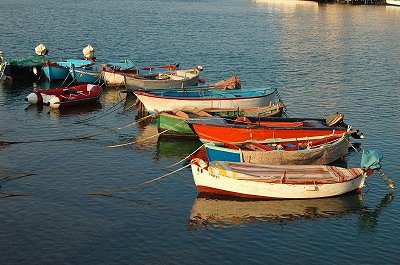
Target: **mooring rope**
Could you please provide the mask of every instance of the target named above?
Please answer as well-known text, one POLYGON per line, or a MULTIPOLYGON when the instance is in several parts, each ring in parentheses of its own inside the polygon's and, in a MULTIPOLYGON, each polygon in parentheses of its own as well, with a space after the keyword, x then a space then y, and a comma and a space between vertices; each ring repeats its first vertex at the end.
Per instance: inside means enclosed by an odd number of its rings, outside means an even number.
POLYGON ((164 178, 175 173, 180 171, 190 166, 190 164, 189 164, 180 168, 168 173, 153 179, 136 184, 129 184, 116 189, 109 189, 104 191, 96 192, 87 193, 90 195, 98 195, 102 196, 107 195, 111 193, 117 192, 126 191, 133 188, 137 188, 142 186, 164 178))
POLYGON ((164 168, 164 169, 168 169, 184 161, 190 157, 192 155, 202 148, 205 145, 203 144, 195 150, 190 154, 186 156, 186 157, 179 161, 169 166, 164 168))
POLYGON ((93 117, 89 117, 89 118, 77 121, 74 123, 82 123, 90 121, 101 118, 105 116, 115 112, 116 111, 117 111, 123 107, 123 105, 115 109, 114 108, 123 101, 125 100, 123 99, 121 99, 112 106, 101 115, 93 117))
POLYGON ((149 118, 150 117, 154 115, 148 115, 134 122, 127 123, 127 124, 120 127, 114 128, 108 128, 100 132, 95 133, 93 134, 78 136, 65 138, 45 139, 40 140, 22 141, 4 141, 0 140, 0 146, 3 144, 10 144, 31 143, 43 142, 64 141, 83 140, 92 138, 92 137, 100 135, 106 132, 115 131, 123 129, 129 127, 138 123, 145 119, 149 118))
POLYGON ((161 135, 169 131, 170 131, 177 126, 187 121, 183 120, 182 121, 176 124, 169 129, 163 131, 154 135, 152 135, 143 139, 131 141, 131 142, 120 144, 105 146, 103 147, 107 148, 112 148, 125 146, 134 144, 135 143, 139 143, 144 141, 161 135))

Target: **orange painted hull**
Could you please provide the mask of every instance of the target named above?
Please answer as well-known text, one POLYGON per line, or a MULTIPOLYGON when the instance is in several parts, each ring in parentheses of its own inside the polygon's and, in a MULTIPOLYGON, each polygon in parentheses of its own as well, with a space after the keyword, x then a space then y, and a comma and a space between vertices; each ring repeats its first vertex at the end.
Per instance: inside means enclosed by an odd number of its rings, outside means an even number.
POLYGON ((332 128, 329 127, 323 128, 288 127, 278 127, 256 126, 219 126, 204 124, 191 124, 192 128, 203 142, 221 142, 240 143, 249 140, 254 140, 261 141, 273 138, 298 138, 303 137, 324 136, 332 134, 341 134, 346 132, 348 128, 342 128, 338 127, 332 128))

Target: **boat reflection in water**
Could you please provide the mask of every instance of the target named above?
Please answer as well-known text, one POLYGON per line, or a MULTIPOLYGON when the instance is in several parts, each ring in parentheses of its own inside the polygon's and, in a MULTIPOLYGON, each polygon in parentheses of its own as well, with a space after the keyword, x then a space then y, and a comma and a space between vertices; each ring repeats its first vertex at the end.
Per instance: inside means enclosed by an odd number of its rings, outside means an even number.
POLYGON ((360 230, 370 232, 376 228, 378 215, 389 205, 394 198, 393 192, 386 195, 375 209, 371 210, 364 203, 363 194, 350 194, 346 196, 318 199, 296 200, 281 200, 259 201, 239 200, 232 197, 227 197, 215 196, 207 194, 199 194, 193 204, 188 223, 188 230, 192 231, 202 229, 225 228, 231 226, 242 226, 251 223, 264 221, 281 223, 304 219, 337 218, 354 213, 358 215, 357 225, 360 230))
POLYGON ((157 141, 157 158, 161 157, 181 157, 183 158, 191 154, 203 144, 199 139, 195 138, 177 137, 172 137, 160 135, 157 141))
POLYGON ((138 132, 134 140, 133 145, 136 147, 147 148, 151 147, 152 148, 157 144, 158 134, 157 126, 155 122, 156 121, 151 118, 153 117, 145 116, 141 116, 137 115, 136 118, 136 124, 138 132))
POLYGON ((103 109, 102 108, 102 104, 99 102, 94 102, 94 103, 64 108, 55 109, 45 105, 30 105, 25 108, 25 110, 35 112, 44 112, 48 113, 53 116, 57 116, 76 115, 83 115, 103 109))
POLYGON ((115 88, 113 89, 107 88, 102 94, 103 101, 106 106, 113 105, 121 102, 127 99, 127 94, 125 91, 125 89, 119 89, 115 88))
POLYGON ((202 145, 201 141, 196 138, 177 137, 171 136, 167 136, 163 135, 158 132, 157 123, 155 117, 147 114, 142 114, 138 113, 136 117, 138 133, 133 144, 135 147, 142 148, 157 147, 155 158, 156 160, 162 157, 179 157, 183 158, 189 155, 198 148, 202 145))

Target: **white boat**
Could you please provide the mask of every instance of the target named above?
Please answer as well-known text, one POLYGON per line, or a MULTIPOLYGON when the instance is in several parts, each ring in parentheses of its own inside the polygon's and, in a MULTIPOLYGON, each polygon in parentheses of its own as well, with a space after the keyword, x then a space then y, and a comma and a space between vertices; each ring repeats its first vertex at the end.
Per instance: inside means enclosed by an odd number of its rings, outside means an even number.
POLYGON ((125 75, 125 84, 127 88, 131 88, 135 89, 140 88, 148 88, 152 89, 165 88, 180 88, 196 86, 198 85, 200 72, 202 71, 202 67, 200 66, 196 68, 187 69, 183 70, 177 70, 169 72, 162 73, 146 74, 141 74, 125 75))
POLYGON ((248 163, 244 163, 220 161, 206 162, 198 158, 192 159, 191 164, 192 172, 195 184, 200 193, 209 193, 257 199, 303 199, 320 198, 337 196, 354 191, 361 191, 364 185, 365 180, 373 171, 369 169, 376 169, 380 167, 379 162, 382 158, 381 154, 372 152, 370 158, 361 160, 368 162, 358 168, 344 168, 332 166, 320 165, 261 165, 248 163))
POLYGON ((196 109, 221 108, 232 108, 241 109, 245 108, 267 106, 271 102, 275 102, 278 96, 277 90, 272 88, 264 88, 260 89, 252 89, 222 90, 209 90, 205 89, 191 90, 155 90, 151 92, 141 91, 138 90, 133 92, 142 103, 148 112, 153 113, 156 111, 170 111, 177 109, 184 111, 192 111, 196 109))
POLYGON ((400 6, 400 0, 386 0, 386 5, 399 6, 400 6))
POLYGON ((135 66, 132 62, 126 60, 120 62, 112 63, 104 65, 102 73, 102 76, 106 86, 113 87, 125 87, 125 76, 131 76, 149 74, 156 74, 166 72, 173 71, 177 69, 177 65, 172 64, 155 66, 139 67, 135 66))

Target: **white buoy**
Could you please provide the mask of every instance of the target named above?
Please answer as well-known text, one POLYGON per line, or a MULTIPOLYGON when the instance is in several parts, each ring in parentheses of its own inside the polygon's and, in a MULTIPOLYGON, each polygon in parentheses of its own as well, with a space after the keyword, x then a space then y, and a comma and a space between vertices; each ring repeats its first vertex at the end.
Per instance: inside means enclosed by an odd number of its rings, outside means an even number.
POLYGON ((57 96, 53 96, 49 101, 49 104, 51 108, 59 108, 60 104, 60 100, 57 96))
POLYGON ((35 93, 31 93, 24 99, 27 101, 31 104, 37 104, 39 100, 37 94, 35 93))

